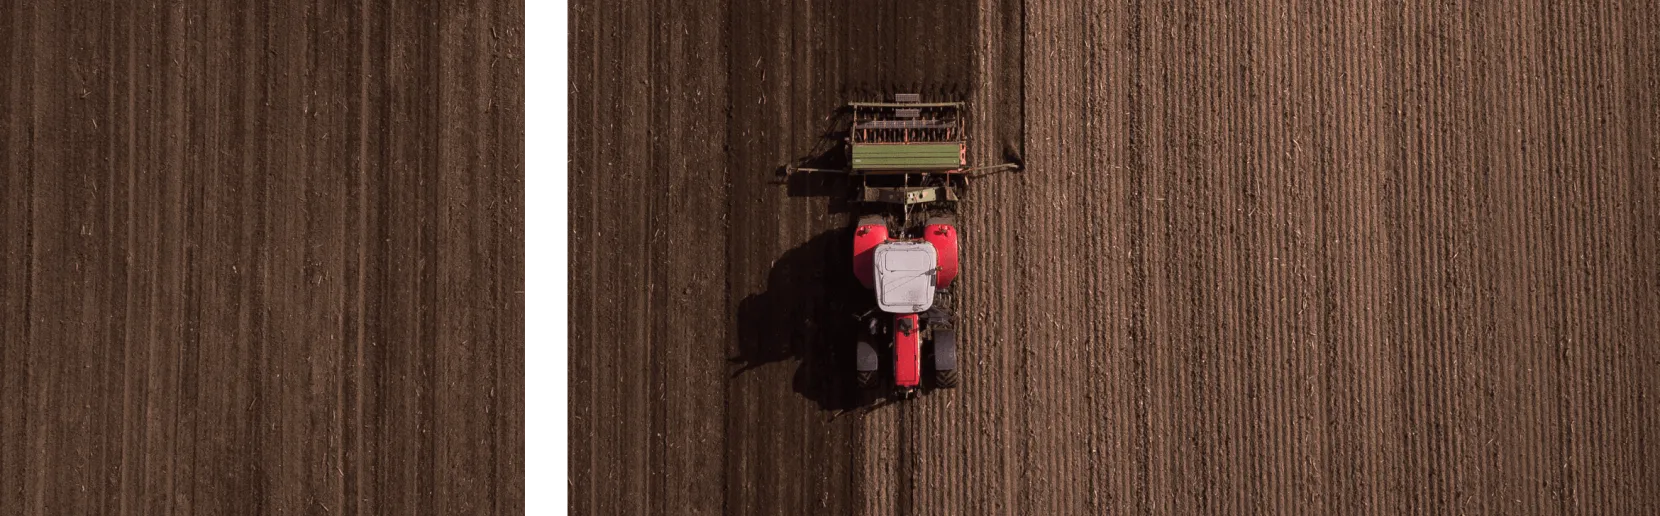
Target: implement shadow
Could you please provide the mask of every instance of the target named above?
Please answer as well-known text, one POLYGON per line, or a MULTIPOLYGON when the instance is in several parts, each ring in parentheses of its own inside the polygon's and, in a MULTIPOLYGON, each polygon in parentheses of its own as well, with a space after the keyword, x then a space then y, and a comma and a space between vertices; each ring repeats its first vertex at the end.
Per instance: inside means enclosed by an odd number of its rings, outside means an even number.
POLYGON ((844 107, 837 109, 833 115, 825 120, 825 130, 817 136, 809 153, 789 165, 779 166, 775 171, 777 178, 776 184, 785 184, 787 196, 793 198, 824 197, 828 199, 828 214, 845 214, 851 209, 850 198, 852 190, 852 180, 846 172, 850 167, 847 139, 852 125, 852 111, 844 107))

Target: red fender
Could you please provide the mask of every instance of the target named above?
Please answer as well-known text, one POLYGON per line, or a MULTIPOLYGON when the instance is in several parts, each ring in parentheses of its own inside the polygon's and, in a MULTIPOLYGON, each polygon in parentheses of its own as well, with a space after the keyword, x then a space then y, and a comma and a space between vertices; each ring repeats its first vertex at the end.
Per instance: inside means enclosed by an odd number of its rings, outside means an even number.
POLYGON ((924 239, 934 247, 937 253, 937 260, 938 271, 935 277, 936 288, 947 288, 958 274, 959 266, 958 232, 952 225, 941 223, 927 225, 924 234, 924 239))
POLYGON ((900 387, 915 387, 919 385, 921 376, 920 349, 921 340, 917 314, 895 314, 893 328, 895 367, 894 372, 896 385, 900 387))
POLYGON ((854 237, 853 254, 853 264, 854 272, 859 281, 867 288, 872 288, 874 284, 874 251, 876 247, 888 240, 888 227, 884 224, 864 224, 856 228, 854 237))

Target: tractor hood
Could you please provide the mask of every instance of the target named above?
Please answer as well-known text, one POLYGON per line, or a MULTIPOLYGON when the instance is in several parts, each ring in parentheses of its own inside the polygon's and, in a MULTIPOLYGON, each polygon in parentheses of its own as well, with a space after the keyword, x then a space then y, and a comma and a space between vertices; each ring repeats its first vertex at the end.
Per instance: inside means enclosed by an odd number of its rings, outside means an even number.
POLYGON ((917 313, 925 311, 931 307, 935 292, 935 274, 937 270, 937 251, 931 243, 917 241, 898 241, 884 243, 876 248, 874 253, 875 277, 875 288, 879 309, 889 313, 917 313))

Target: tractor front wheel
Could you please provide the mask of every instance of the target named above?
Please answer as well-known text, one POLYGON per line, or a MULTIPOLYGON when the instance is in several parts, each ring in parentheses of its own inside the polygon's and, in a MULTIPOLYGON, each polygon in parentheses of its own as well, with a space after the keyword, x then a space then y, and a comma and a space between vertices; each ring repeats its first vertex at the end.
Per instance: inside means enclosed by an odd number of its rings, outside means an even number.
POLYGON ((874 371, 859 371, 856 376, 857 382, 860 389, 869 390, 875 388, 876 381, 874 371))
POLYGON ((935 371, 933 377, 935 385, 940 388, 953 388, 957 387, 958 381, 958 373, 955 369, 951 370, 935 371))
POLYGON ((958 381, 956 339, 954 331, 944 330, 935 330, 933 338, 933 362, 934 368, 933 377, 935 385, 940 388, 953 388, 957 386, 958 381))
POLYGON ((856 361, 857 379, 859 387, 863 389, 870 389, 875 387, 876 382, 875 378, 879 365, 880 356, 868 337, 860 337, 856 343, 856 361))

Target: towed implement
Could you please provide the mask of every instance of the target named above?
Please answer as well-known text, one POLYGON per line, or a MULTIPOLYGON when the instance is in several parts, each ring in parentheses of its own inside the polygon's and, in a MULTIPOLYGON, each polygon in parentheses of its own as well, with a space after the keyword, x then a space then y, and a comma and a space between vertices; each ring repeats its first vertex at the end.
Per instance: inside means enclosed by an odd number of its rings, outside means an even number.
POLYGON ((953 284, 960 272, 961 251, 956 211, 970 179, 1019 168, 1016 162, 972 169, 968 164, 968 142, 964 129, 964 106, 961 102, 924 103, 915 95, 901 95, 893 102, 848 104, 853 119, 846 138, 847 168, 843 170, 791 169, 797 171, 848 173, 851 177, 853 205, 859 214, 852 234, 853 275, 874 294, 875 307, 859 317, 861 326, 856 346, 856 373, 862 388, 891 388, 908 397, 924 385, 925 371, 933 387, 952 388, 959 384, 958 339, 952 317, 953 284))

